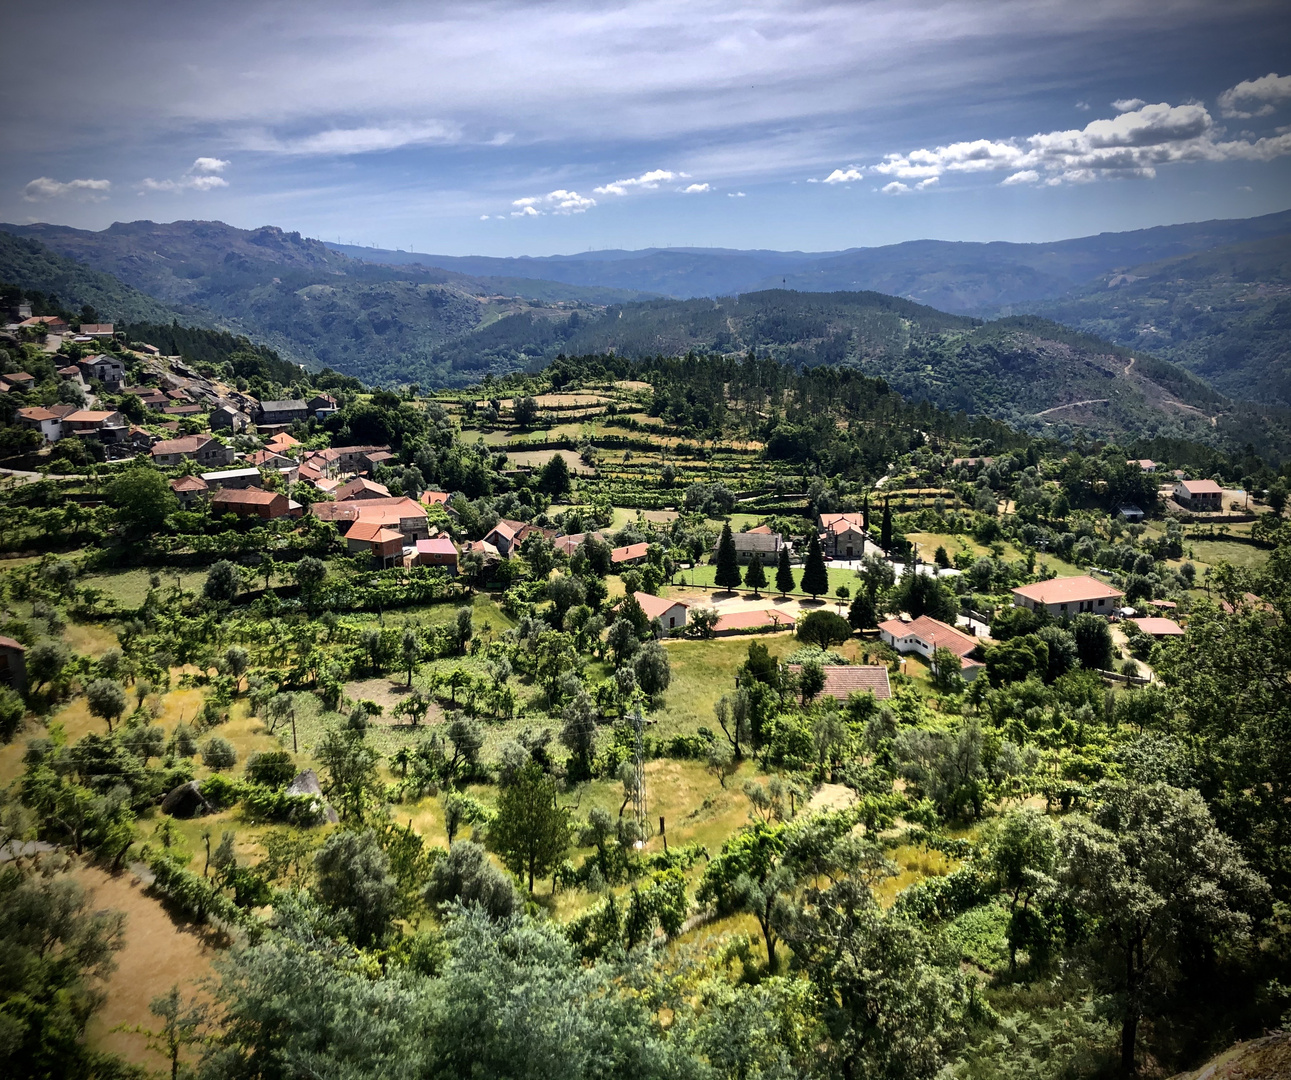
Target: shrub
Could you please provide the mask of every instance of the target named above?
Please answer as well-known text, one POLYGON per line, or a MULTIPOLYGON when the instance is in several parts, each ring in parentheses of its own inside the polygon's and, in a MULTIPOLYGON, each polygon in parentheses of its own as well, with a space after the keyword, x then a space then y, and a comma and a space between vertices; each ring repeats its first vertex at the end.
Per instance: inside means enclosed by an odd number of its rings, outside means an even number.
POLYGON ((213 736, 202 746, 202 754, 203 762, 210 768, 217 771, 233 768, 237 761, 237 754, 235 749, 229 741, 219 736, 213 736))
POLYGON ((263 751, 252 754, 247 763, 246 770, 246 779, 269 788, 285 787, 296 777, 297 769, 290 755, 285 751, 263 751))

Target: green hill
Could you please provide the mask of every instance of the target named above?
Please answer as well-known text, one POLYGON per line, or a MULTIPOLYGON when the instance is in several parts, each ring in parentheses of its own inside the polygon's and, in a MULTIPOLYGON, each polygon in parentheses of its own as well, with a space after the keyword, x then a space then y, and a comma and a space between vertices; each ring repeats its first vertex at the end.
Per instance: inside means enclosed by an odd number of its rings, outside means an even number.
POLYGON ((1144 350, 1176 362, 1230 396, 1291 407, 1291 235, 1248 242, 1139 266, 1104 278, 1070 296, 1034 305, 1032 309, 1059 321, 1124 346, 1144 350))
POLYGON ((147 294, 122 282, 109 274, 96 271, 58 254, 38 242, 0 231, 0 283, 38 291, 57 298, 57 303, 69 310, 78 311, 85 305, 93 307, 105 321, 128 322, 170 322, 179 312, 147 294))

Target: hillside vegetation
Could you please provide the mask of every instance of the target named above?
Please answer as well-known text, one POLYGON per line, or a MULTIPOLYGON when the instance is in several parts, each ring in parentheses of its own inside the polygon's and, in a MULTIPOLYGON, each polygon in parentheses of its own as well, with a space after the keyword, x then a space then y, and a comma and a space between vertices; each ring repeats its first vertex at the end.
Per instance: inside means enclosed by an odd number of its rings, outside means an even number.
POLYGON ((1036 305, 1034 309, 1056 320, 1121 345, 1150 352, 1181 365, 1230 397, 1291 406, 1291 236, 1280 236, 1145 264, 1106 277, 1070 296, 1036 305))

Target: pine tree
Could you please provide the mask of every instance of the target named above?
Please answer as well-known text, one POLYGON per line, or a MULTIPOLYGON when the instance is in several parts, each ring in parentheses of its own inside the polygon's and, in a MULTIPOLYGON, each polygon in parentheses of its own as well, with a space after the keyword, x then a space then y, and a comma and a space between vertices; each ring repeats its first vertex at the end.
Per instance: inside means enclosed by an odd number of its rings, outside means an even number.
POLYGON ((885 553, 889 553, 892 545, 892 519, 889 501, 885 499, 881 530, 881 534, 880 545, 885 553))
POLYGON ((728 521, 724 526, 719 542, 716 559, 715 583, 720 588, 733 591, 739 588, 741 581, 741 575, 738 563, 738 558, 730 525, 728 521))
POLYGON ((795 587, 795 581, 790 562, 790 558, 788 545, 786 544, 780 547, 776 577, 776 587, 781 596, 791 592, 795 587))
POLYGON ((744 584, 753 590, 756 598, 759 594, 760 589, 766 587, 768 583, 766 572, 759 557, 755 556, 751 560, 745 573, 744 584))
POLYGON ((801 582, 801 588, 815 599, 821 594, 828 592, 828 574, 818 536, 813 534, 810 539, 801 582))

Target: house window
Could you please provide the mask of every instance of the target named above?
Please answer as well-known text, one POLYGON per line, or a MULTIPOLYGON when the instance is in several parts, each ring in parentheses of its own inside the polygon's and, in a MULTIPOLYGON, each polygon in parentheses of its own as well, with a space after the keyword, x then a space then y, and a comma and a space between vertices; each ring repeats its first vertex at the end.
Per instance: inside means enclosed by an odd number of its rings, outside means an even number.
POLYGON ((669 621, 669 627, 671 628, 675 627, 675 616, 670 616, 669 621))
POLYGON ((1105 598, 1100 598, 1098 601, 1098 606, 1104 606, 1106 601, 1105 602, 1105 598))
POLYGON ((1066 614, 1068 605, 1064 603, 1060 605, 1060 613, 1066 614))

